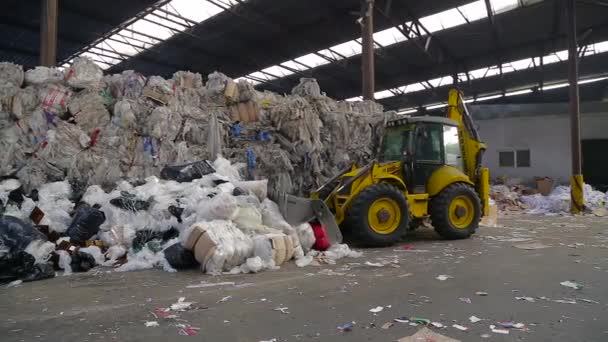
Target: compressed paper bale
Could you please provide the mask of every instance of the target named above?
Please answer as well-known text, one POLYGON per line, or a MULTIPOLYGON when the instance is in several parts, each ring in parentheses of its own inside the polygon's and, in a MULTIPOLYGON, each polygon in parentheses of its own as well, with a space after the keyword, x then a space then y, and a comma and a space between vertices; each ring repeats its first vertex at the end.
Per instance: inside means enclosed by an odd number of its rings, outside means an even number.
POLYGON ((109 75, 103 78, 106 84, 110 93, 115 99, 120 100, 124 98, 135 99, 141 96, 147 79, 142 75, 132 70, 127 70, 119 74, 109 75))
POLYGON ((63 117, 67 110, 67 106, 72 95, 72 91, 69 89, 59 84, 48 84, 41 86, 38 90, 38 98, 40 103, 40 107, 46 112, 52 113, 56 115, 63 117))
POLYGON ((173 84, 171 80, 166 80, 159 76, 150 76, 143 90, 143 95, 149 98, 164 104, 168 104, 174 94, 173 89, 173 84))
POLYGON ((321 96, 321 92, 320 87, 316 79, 312 78, 300 78, 300 83, 293 88, 291 92, 293 95, 306 96, 317 97, 321 96))
POLYGON ((91 59, 87 57, 76 57, 70 67, 66 71, 65 79, 68 85, 74 88, 99 88, 103 76, 103 72, 99 66, 91 59))
POLYGON ((134 109, 135 106, 133 100, 118 100, 114 106, 114 114, 112 118, 112 123, 117 126, 123 128, 133 130, 137 128, 137 118, 134 109))
POLYGON ((31 159, 21 168, 20 168, 16 174, 23 186, 26 193, 30 193, 32 190, 37 189, 44 184, 55 181, 59 181, 65 178, 65 174, 64 171, 45 161, 40 159, 31 159))
POLYGON ((0 129, 0 151, 3 151, 0 154, 0 176, 6 176, 12 174, 22 166, 23 166, 26 160, 26 153, 30 153, 32 151, 32 147, 29 141, 26 132, 19 126, 15 124, 8 127, 0 129))
POLYGON ((202 88, 203 86, 202 78, 201 74, 188 71, 178 71, 173 74, 172 79, 176 87, 185 88, 202 88))
POLYGON ((21 86, 24 80, 24 76, 23 67, 19 65, 8 62, 0 62, 0 82, 4 82, 9 83, 17 87, 21 86))
POLYGON ((82 128, 86 133, 90 134, 94 129, 106 126, 110 121, 110 115, 105 106, 102 96, 95 90, 85 90, 71 97, 68 108, 78 126, 82 128))
POLYGON ((51 83, 61 83, 64 79, 64 75, 62 71, 56 68, 51 68, 42 66, 38 66, 33 69, 31 69, 25 72, 25 81, 27 85, 39 85, 51 83))
POLYGON ((208 75, 208 80, 204 87, 213 95, 223 94, 225 90, 226 85, 230 79, 222 73, 216 71, 208 75))
POLYGON ((156 108, 151 112, 146 121, 143 132, 144 135, 149 135, 158 139, 174 141, 175 140, 182 126, 182 118, 180 114, 169 109, 169 107, 161 106, 156 108))
POLYGON ((38 98, 36 90, 34 87, 28 87, 23 89, 18 89, 18 90, 12 99, 10 111, 18 120, 23 119, 27 115, 33 111, 38 105, 38 98))
POLYGON ((55 165, 59 168, 66 171, 70 169, 73 163, 74 157, 82 150, 89 146, 90 142, 90 137, 83 132, 78 126, 61 121, 58 121, 55 129, 49 130, 46 134, 47 136, 38 153, 39 158, 55 165))
POLYGON ((256 93, 255 89, 251 83, 244 80, 239 80, 238 85, 237 83, 238 89, 239 102, 245 102, 257 99, 255 97, 256 93))

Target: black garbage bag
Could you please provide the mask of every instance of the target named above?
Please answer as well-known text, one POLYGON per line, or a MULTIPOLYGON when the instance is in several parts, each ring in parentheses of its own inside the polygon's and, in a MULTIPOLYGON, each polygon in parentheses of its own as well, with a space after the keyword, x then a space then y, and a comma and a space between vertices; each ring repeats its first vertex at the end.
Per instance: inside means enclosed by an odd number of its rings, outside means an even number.
POLYGON ((209 161, 205 160, 195 162, 181 165, 167 166, 162 169, 160 175, 161 179, 169 180, 173 180, 179 182, 190 182, 195 179, 199 179, 206 175, 211 174, 215 172, 215 170, 209 161))
POLYGON ((20 279, 27 281, 38 280, 53 277, 52 267, 48 270, 48 265, 42 264, 35 264, 35 258, 24 250, 33 240, 48 240, 45 236, 31 225, 13 216, 0 216, 0 223, 0 256, 0 281, 10 281, 20 279))
POLYGON ((165 242, 179 236, 179 232, 176 228, 172 227, 164 232, 148 230, 140 230, 136 232, 136 235, 132 242, 132 246, 133 250, 137 252, 143 248, 147 243, 151 250, 159 249, 160 251, 160 246, 165 242), (148 243, 156 240, 156 244, 148 244, 148 243))
POLYGON ((121 196, 110 200, 111 204, 122 209, 129 210, 134 212, 142 210, 148 210, 150 206, 150 202, 136 199, 135 195, 129 193, 125 191, 121 191, 121 196))
POLYGON ((86 272, 96 266, 96 263, 94 257, 87 253, 78 251, 71 254, 71 261, 70 265, 73 272, 86 272))
POLYGON ((98 233, 100 226, 104 223, 106 218, 104 212, 93 207, 91 207, 86 204, 82 204, 77 210, 70 225, 65 233, 70 237, 70 242, 77 244, 83 243, 98 233))
POLYGON ((175 206, 174 205, 170 205, 168 208, 169 213, 170 213, 175 217, 177 218, 178 223, 182 223, 182 219, 181 215, 183 214, 184 208, 175 206))
POLYGON ((165 257, 171 266, 176 269, 188 269, 197 267, 199 264, 196 259, 193 252, 183 247, 179 242, 169 247, 164 250, 165 257))

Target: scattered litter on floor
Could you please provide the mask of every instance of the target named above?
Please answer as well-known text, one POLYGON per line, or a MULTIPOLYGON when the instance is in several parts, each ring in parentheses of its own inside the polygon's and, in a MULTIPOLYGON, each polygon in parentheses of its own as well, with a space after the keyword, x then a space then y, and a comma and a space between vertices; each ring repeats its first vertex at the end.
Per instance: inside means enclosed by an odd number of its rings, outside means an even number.
POLYGON ((460 342, 460 340, 453 339, 449 337, 436 333, 426 327, 424 327, 417 331, 414 335, 405 337, 398 339, 398 342, 419 342, 423 341, 434 342, 460 342))
POLYGON ((378 313, 382 311, 383 311, 384 308, 382 306, 378 306, 378 307, 373 308, 369 310, 370 312, 374 313, 378 313))
POLYGON ((465 303, 470 304, 472 303, 471 299, 466 297, 460 297, 459 299, 460 301, 465 303))
POLYGON ((21 280, 17 280, 13 281, 7 284, 6 287, 8 288, 12 287, 16 287, 22 284, 24 282, 21 280))
POLYGON ((596 304, 600 304, 600 302, 594 300, 579 298, 576 299, 579 301, 580 301, 588 303, 596 304))
POLYGON ((337 327, 338 331, 343 332, 347 332, 352 331, 353 328, 355 324, 355 322, 350 322, 346 323, 337 327))
POLYGON ((146 327, 158 327, 159 325, 160 324, 156 321, 147 321, 144 323, 146 327))
POLYGON ((218 303, 222 303, 226 302, 232 298, 232 296, 226 296, 224 297, 217 302, 218 303))
POLYGON ((193 327, 185 324, 177 324, 178 329, 178 334, 182 336, 196 336, 200 330, 201 329, 197 327, 193 327))
POLYGON ((526 250, 535 250, 547 248, 552 247, 549 245, 547 245, 537 242, 533 243, 521 244, 513 245, 513 247, 526 250))
POLYGON ((573 281, 567 280, 569 281, 564 281, 560 283, 560 285, 578 290, 582 289, 583 287, 583 285, 573 281))
POLYGON ((448 279, 453 278, 452 276, 446 275, 439 275, 435 278, 440 281, 444 281, 448 279))
POLYGON ((523 296, 519 297, 515 297, 516 300, 532 302, 535 302, 535 299, 532 297, 528 297, 523 296))
POLYGON ((561 299, 557 300, 553 300, 553 302, 557 303, 566 304, 577 304, 576 300, 570 299, 561 299))
POLYGON ((490 330, 494 333, 499 334, 503 334, 507 335, 509 334, 509 330, 505 329, 501 329, 496 327, 496 325, 490 325, 490 330))
POLYGON ((486 292, 478 291, 474 293, 477 295, 480 296, 488 296, 488 293, 486 292))
POLYGON ((364 264, 364 265, 374 267, 384 267, 385 265, 381 263, 374 263, 367 261, 364 264))
POLYGON ((432 322, 430 323, 433 327, 440 328, 445 328, 445 325, 439 322, 432 322))
POLYGON ((469 329, 470 328, 461 325, 455 324, 454 324, 451 326, 461 331, 468 331, 469 329))
POLYGON ((406 317, 401 317, 393 319, 394 322, 403 323, 409 323, 409 319, 406 317))
POLYGON ((227 282, 211 283, 204 281, 199 284, 194 284, 186 286, 186 288, 190 289, 199 288, 204 288, 220 286, 234 286, 235 284, 235 282, 227 282))
POLYGON ((192 306, 193 302, 185 302, 186 297, 180 297, 177 302, 171 305, 170 308, 171 310, 176 311, 184 311, 192 306))
POLYGON ((471 323, 476 323, 482 320, 482 319, 479 318, 475 316, 471 316, 470 315, 469 320, 471 323))
POLYGON ((387 322, 383 324, 381 328, 384 329, 388 329, 392 327, 395 324, 391 322, 387 322))
POLYGON ((282 313, 283 314, 289 314, 289 309, 288 307, 280 306, 278 307, 277 307, 272 310, 277 311, 278 311, 282 313))

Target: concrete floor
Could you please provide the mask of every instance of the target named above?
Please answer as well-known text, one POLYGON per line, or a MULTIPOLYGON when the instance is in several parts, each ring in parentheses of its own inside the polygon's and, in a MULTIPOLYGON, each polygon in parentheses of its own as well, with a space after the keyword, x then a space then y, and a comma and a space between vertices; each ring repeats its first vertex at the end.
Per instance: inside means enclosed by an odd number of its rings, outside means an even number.
POLYGON ((298 268, 292 263, 278 271, 249 275, 210 277, 195 271, 168 273, 158 270, 124 273, 100 271, 25 284, 17 287, 0 289, 0 341, 157 341, 180 340, 213 341, 391 341, 414 334, 420 328, 397 322, 387 330, 380 327, 396 318, 416 316, 443 323, 449 328, 432 330, 462 341, 608 341, 608 218, 586 217, 546 217, 514 216, 501 220, 502 228, 481 228, 474 238, 462 241, 442 241, 429 229, 418 230, 405 244, 413 245, 418 251, 401 251, 396 248, 365 250, 362 259, 342 259, 336 266, 298 268), (190 311, 178 312, 178 319, 155 318, 150 312, 159 307, 168 307, 180 297, 196 303, 190 311), (526 323, 528 331, 511 330, 508 336, 492 333, 488 326, 500 320, 526 323), (552 247, 534 250, 517 249, 514 245, 539 241, 552 247), (237 286, 186 288, 201 282, 235 282, 237 286), (197 336, 180 336, 178 323, 200 328, 197 336), (579 290, 563 287, 560 282, 574 280, 585 286, 579 290), (351 332, 339 332, 336 327, 351 321, 357 322, 351 332), (382 267, 364 266, 365 261, 386 263, 394 260, 399 263, 382 267), (453 323, 469 327, 469 331, 463 332, 453 328, 453 323), (158 321, 159 327, 145 327, 145 321, 158 321), (383 305, 383 311, 373 315, 369 309, 383 305), (520 296, 534 297, 534 302, 516 300, 520 296), (475 323, 468 320, 473 315, 485 320, 475 323), (437 275, 453 276, 445 281, 436 280, 437 275), (289 313, 274 311, 278 307, 287 307, 289 313), (574 299, 576 304, 554 302, 574 299), (488 292, 487 296, 476 295, 477 291, 488 292), (470 305, 459 298, 470 298, 470 305))

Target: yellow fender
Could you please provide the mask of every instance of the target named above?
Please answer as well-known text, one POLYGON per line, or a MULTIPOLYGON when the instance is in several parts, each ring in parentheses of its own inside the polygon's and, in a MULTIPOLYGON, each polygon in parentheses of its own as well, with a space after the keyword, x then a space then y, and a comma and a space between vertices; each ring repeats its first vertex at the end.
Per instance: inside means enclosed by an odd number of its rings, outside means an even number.
POLYGON ((474 186, 469 177, 457 168, 452 166, 448 166, 446 165, 436 170, 431 176, 428 181, 427 186, 427 192, 431 197, 436 195, 448 186, 454 183, 459 182, 463 182, 474 186))

